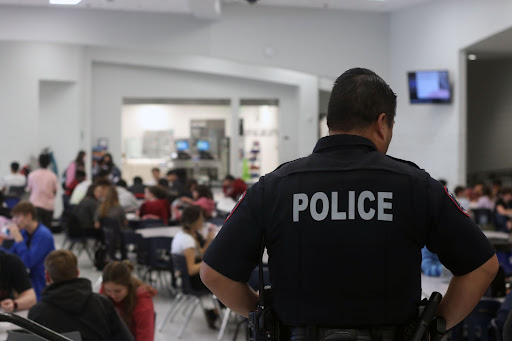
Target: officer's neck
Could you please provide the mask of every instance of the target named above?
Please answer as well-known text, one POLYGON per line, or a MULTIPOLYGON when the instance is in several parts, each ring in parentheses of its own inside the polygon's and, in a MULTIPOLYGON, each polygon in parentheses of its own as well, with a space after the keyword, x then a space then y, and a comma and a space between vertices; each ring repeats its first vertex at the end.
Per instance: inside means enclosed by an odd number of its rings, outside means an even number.
POLYGON ((381 131, 375 125, 371 125, 371 126, 359 129, 355 129, 346 131, 342 130, 329 130, 329 136, 341 134, 352 135, 360 136, 368 139, 373 142, 376 147, 377 151, 382 152, 380 153, 386 154, 389 144, 387 140, 381 131))

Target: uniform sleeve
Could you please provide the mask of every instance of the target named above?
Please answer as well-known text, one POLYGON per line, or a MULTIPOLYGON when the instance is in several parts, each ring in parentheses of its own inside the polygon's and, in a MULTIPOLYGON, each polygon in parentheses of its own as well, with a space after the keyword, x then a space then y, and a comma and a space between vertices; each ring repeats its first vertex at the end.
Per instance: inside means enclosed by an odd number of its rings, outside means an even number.
POLYGON ((218 272, 234 281, 247 282, 253 269, 256 267, 259 261, 261 240, 263 231, 263 224, 261 218, 264 214, 262 207, 263 197, 263 188, 262 179, 250 188, 243 194, 227 219, 221 230, 208 249, 204 257, 203 261, 218 272))
POLYGON ((471 272, 481 266, 495 254, 495 250, 481 230, 473 221, 457 201, 453 195, 437 181, 429 179, 429 189, 430 227, 427 233, 426 243, 429 250, 438 255, 441 262, 444 265, 456 276, 464 275, 471 272))
POLYGON ((12 283, 12 288, 19 294, 23 293, 23 292, 32 288, 31 281, 24 264, 16 255, 8 255, 9 259, 8 261, 9 265, 8 268, 13 278, 12 283))

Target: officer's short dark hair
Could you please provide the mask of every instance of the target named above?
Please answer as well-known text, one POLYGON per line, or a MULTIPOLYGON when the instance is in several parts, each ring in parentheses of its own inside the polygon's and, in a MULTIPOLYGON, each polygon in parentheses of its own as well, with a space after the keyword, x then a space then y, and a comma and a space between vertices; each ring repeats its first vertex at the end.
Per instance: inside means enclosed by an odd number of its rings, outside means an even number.
POLYGON ((172 175, 178 175, 178 173, 176 169, 173 169, 169 170, 166 174, 167 176, 172 175))
POLYGON ((45 153, 39 155, 39 164, 41 168, 47 168, 49 165, 51 161, 50 155, 45 153))
POLYGON ((397 102, 396 95, 385 81, 371 70, 360 68, 353 68, 343 73, 336 81, 333 87, 328 106, 327 120, 327 124, 330 130, 335 131, 350 131, 356 129, 364 128, 375 122, 381 113, 386 113, 388 125, 391 126, 395 116, 397 102))
POLYGON ((226 174, 225 180, 227 180, 234 181, 235 179, 232 175, 228 174, 227 176, 226 174))
POLYGON ((133 183, 136 184, 143 184, 143 179, 139 176, 135 176, 133 179, 133 183))
POLYGON ((12 162, 10 165, 11 171, 16 172, 19 170, 19 163, 17 162, 12 162))

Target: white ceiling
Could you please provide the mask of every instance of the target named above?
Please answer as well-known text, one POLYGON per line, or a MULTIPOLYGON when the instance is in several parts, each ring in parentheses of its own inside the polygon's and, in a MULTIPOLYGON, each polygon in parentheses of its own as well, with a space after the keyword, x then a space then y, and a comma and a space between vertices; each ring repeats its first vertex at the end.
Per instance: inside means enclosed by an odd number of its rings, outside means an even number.
MULTIPOLYGON (((311 8, 344 9, 353 10, 370 11, 389 12, 394 11, 424 3, 438 1, 440 0, 326 0, 258 0, 256 4, 251 5, 245 0, 220 0, 221 4, 231 4, 236 3, 243 4, 247 6, 273 6, 290 7, 311 8)), ((192 2, 214 2, 219 0, 83 0, 78 6, 67 6, 65 7, 102 9, 128 11, 157 12, 188 13, 193 13, 192 2)), ((42 6, 57 6, 55 5, 49 5, 49 0, 0 0, 0 5, 42 6)))

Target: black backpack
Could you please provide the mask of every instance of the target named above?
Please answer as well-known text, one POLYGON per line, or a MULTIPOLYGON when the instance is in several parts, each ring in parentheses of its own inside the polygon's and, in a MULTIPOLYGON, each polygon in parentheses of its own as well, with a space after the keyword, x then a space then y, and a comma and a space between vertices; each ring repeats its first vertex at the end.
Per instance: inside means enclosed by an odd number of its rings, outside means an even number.
POLYGON ((94 254, 94 265, 97 270, 102 271, 108 262, 107 255, 107 250, 106 246, 102 243, 97 246, 97 247, 94 254))

